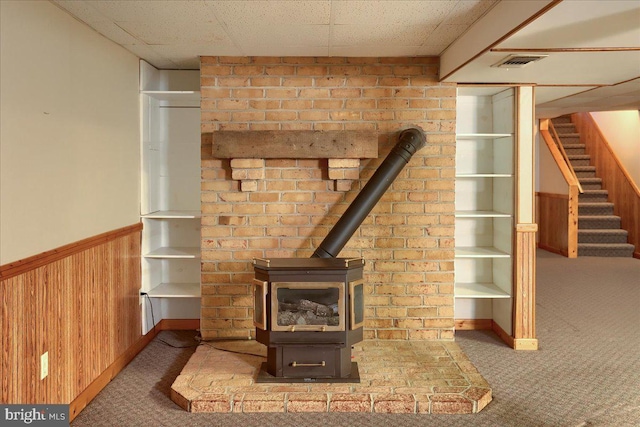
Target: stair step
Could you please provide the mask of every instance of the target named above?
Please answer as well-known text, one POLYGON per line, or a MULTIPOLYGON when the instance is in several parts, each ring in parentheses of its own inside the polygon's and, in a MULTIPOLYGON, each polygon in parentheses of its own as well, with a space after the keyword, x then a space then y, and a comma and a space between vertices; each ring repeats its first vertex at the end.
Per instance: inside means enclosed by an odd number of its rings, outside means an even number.
POLYGON ((584 190, 584 192, 579 195, 579 203, 587 203, 608 202, 608 190, 584 190))
POLYGON ((565 151, 568 149, 586 149, 586 144, 573 143, 569 143, 567 144, 563 144, 563 149, 564 147, 565 151))
POLYGON ((578 144, 580 143, 580 139, 579 135, 575 136, 573 136, 570 134, 566 135, 559 135, 560 140, 563 145, 563 146, 570 145, 578 144))
POLYGON ((567 123, 571 124, 571 117, 569 116, 560 116, 552 119, 552 122, 554 125, 559 124, 567 123))
POLYGON ((600 243, 578 243, 578 256, 620 257, 633 257, 634 245, 626 243, 612 243, 608 244, 600 243))
POLYGON ((571 155, 582 155, 587 154, 585 150, 584 145, 578 144, 565 144, 564 146, 563 144, 564 150, 568 156, 571 155))
POLYGON ((609 202, 604 202, 600 203, 578 203, 578 215, 613 215, 614 204, 609 202))
POLYGON ((578 218, 578 226, 579 230, 590 229, 620 229, 621 225, 621 219, 619 216, 611 215, 580 215, 578 218))
POLYGON ((572 166, 590 166, 590 156, 585 154, 581 154, 579 155, 575 154, 571 155, 567 154, 572 166))
POLYGON ((575 166, 573 168, 578 178, 595 178, 596 170, 595 166, 575 166))
POLYGON ((575 131, 575 125, 571 122, 559 123, 552 120, 553 125, 557 132, 560 133, 560 132, 565 133, 574 133, 575 131))
POLYGON ((601 189, 602 185, 602 179, 600 178, 595 177, 593 178, 579 178, 579 181, 583 189, 587 189, 596 190, 601 189))
POLYGON ((585 230, 578 230, 578 243, 627 243, 628 239, 628 231, 621 229, 587 229, 585 230))

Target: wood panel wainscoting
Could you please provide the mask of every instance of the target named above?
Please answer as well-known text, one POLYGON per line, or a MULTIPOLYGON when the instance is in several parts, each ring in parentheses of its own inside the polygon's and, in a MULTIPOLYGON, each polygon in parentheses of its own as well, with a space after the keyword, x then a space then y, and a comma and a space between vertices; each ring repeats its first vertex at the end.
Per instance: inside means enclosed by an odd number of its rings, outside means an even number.
POLYGON ((175 320, 170 325, 159 324, 154 331, 142 337, 139 289, 141 285, 140 250, 142 223, 132 225, 105 233, 15 262, 0 267, 0 329, 2 333, 2 359, 0 365, 1 403, 70 404, 70 419, 74 418, 99 391, 162 329, 174 329, 185 324, 175 320), (48 351, 49 374, 40 380, 40 359, 48 351))
POLYGON ((576 186, 569 187, 569 194, 560 194, 540 192, 536 193, 538 217, 537 220, 539 225, 538 246, 542 249, 571 258, 577 257, 577 231, 578 211, 577 206, 579 193, 576 186), (571 223, 574 227, 569 227, 571 223))
POLYGON ((628 242, 635 246, 633 257, 640 258, 640 190, 631 177, 614 152, 591 115, 587 113, 576 113, 571 115, 571 119, 580 135, 580 142, 585 145, 586 153, 591 156, 592 165, 596 167, 596 175, 602 179, 604 189, 608 191, 609 201, 614 203, 614 214, 621 217, 621 227, 628 231, 628 242))
POLYGON ((512 347, 516 350, 538 350, 538 342, 535 329, 535 292, 536 240, 537 224, 520 224, 516 225, 515 246, 513 300, 513 343, 512 347))

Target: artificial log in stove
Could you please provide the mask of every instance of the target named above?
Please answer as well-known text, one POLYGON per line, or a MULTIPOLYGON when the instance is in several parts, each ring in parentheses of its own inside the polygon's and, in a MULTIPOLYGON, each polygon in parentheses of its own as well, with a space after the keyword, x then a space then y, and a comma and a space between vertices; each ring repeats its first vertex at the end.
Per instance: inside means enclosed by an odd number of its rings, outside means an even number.
POLYGON ((254 324, 256 328, 256 340, 267 346, 267 362, 263 363, 256 382, 359 382, 358 365, 351 360, 351 347, 363 339, 364 313, 364 288, 363 275, 364 259, 335 258, 414 154, 425 145, 426 141, 423 131, 415 127, 401 131, 396 145, 316 250, 311 258, 288 258, 254 259, 254 324))

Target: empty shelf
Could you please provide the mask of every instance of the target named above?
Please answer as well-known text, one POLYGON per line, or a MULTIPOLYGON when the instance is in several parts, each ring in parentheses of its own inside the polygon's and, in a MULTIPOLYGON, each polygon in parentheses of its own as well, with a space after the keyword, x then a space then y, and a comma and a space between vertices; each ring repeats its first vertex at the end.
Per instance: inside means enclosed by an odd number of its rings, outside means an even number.
POLYGON ((165 298, 179 298, 200 297, 201 295, 199 283, 162 283, 147 292, 150 297, 165 298))
POLYGON ((157 211, 147 214, 140 215, 144 218, 157 219, 170 219, 174 218, 178 219, 183 218, 201 218, 201 212, 197 210, 167 210, 165 211, 157 211))
POLYGON ((190 258, 200 258, 200 248, 196 247, 162 247, 148 253, 143 256, 146 258, 162 258, 166 259, 171 258, 177 258, 181 259, 190 258))
POLYGON ((493 247, 456 247, 455 250, 455 258, 508 258, 511 256, 509 254, 503 251, 497 249, 493 247))
POLYGON ((493 283, 455 283, 454 288, 454 293, 456 298, 510 298, 509 294, 501 289, 493 283))

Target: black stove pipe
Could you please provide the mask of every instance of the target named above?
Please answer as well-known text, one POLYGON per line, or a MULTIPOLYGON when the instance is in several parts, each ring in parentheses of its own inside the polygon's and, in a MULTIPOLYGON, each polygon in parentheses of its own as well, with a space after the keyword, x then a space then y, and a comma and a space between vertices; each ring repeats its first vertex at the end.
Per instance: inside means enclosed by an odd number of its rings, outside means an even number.
POLYGON ((313 254, 311 258, 332 258, 336 257, 401 171, 415 153, 426 145, 426 138, 422 129, 415 127, 401 131, 398 142, 361 191, 353 201, 313 254))

